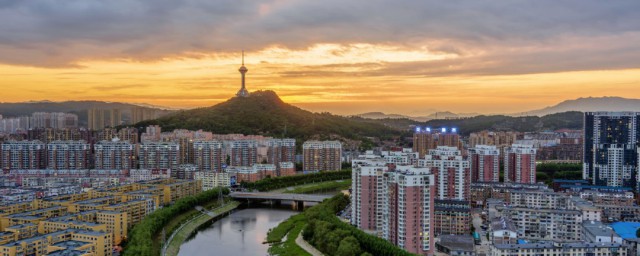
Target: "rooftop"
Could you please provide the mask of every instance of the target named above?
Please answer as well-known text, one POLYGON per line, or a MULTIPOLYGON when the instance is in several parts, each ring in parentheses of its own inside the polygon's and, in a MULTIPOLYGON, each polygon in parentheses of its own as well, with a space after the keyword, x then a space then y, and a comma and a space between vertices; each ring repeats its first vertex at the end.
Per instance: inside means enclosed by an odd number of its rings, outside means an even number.
POLYGON ((24 223, 26 224, 21 224, 8 227, 5 228, 14 229, 18 229, 26 227, 35 226, 36 226, 35 224, 31 223, 24 223))
POLYGON ((515 231, 516 229, 511 219, 503 217, 501 217, 495 219, 491 221, 491 230, 495 231, 500 230, 504 230, 515 231))
POLYGON ((563 184, 559 187, 561 188, 578 189, 590 189, 594 190, 613 191, 632 191, 632 188, 628 187, 614 187, 606 186, 586 185, 577 185, 567 184, 563 184))
POLYGON ((576 180, 560 179, 553 179, 553 182, 557 182, 568 183, 568 182, 575 183, 588 184, 588 181, 586 180, 576 180))
POLYGON ((616 222, 611 224, 611 226, 618 235, 624 239, 633 238, 637 238, 636 233, 636 232, 640 227, 640 222, 616 222))
POLYGON ((439 244, 442 246, 449 248, 449 250, 454 251, 466 251, 470 252, 474 251, 474 241, 472 236, 466 235, 441 235, 439 244))
POLYGON ((622 247, 622 244, 614 243, 597 243, 579 242, 573 243, 555 244, 549 241, 543 241, 534 243, 512 244, 493 244, 498 249, 545 249, 562 248, 566 249, 573 248, 599 248, 603 247, 610 248, 617 248, 622 247))
MULTIPOLYGON (((613 235, 618 236, 610 226, 606 225, 601 222, 597 221, 584 221, 582 225, 585 231, 596 236, 608 236, 606 237, 613 236, 613 235)), ((635 237, 635 233, 634 231, 634 235, 635 237)))
POLYGON ((53 246, 71 249, 74 249, 85 245, 90 243, 86 242, 73 240, 70 240, 66 241, 60 242, 53 244, 53 246))
POLYGON ((60 250, 49 253, 48 256, 81 256, 86 254, 86 252, 77 250, 73 250, 65 249, 64 250, 60 250))

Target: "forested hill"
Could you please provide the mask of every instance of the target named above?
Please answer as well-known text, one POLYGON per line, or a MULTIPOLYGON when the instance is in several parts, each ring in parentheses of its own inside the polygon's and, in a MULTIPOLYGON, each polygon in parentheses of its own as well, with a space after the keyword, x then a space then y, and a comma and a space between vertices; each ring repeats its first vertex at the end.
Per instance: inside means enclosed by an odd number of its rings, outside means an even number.
POLYGON ((452 120, 432 120, 418 125, 433 127, 457 127, 461 133, 467 135, 472 132, 476 132, 484 130, 505 131, 514 131, 527 132, 551 130, 564 129, 583 129, 583 113, 574 111, 547 115, 542 117, 535 116, 515 117, 501 115, 483 116, 478 116, 469 118, 452 120))
POLYGON ((562 129, 582 129, 583 125, 583 113, 573 111, 547 115, 542 117, 534 116, 516 117, 501 115, 484 115, 461 119, 442 119, 432 120, 425 122, 418 122, 405 118, 393 119, 389 118, 383 119, 367 119, 360 117, 351 117, 351 119, 369 123, 380 124, 402 130, 409 130, 412 126, 429 127, 437 128, 442 127, 456 127, 463 135, 484 130, 503 131, 516 131, 525 132, 542 131, 562 129))
POLYGON ((178 129, 203 130, 221 134, 232 133, 253 134, 270 136, 295 138, 301 141, 311 138, 344 138, 358 140, 362 140, 367 137, 388 138, 402 134, 399 130, 388 127, 382 124, 368 122, 335 115, 328 113, 313 113, 285 103, 272 91, 257 91, 252 93, 247 98, 235 97, 214 106, 176 112, 156 120, 146 121, 136 126, 159 125, 168 130, 178 129))

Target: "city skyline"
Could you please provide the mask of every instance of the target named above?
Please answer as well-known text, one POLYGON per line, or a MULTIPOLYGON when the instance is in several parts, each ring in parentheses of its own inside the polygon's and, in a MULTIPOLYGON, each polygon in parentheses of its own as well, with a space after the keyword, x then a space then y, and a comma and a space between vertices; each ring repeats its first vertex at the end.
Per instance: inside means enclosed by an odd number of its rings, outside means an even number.
POLYGON ((230 1, 173 3, 119 2, 93 2, 32 3, 20 1, 8 1, 0 5, 0 21, 7 25, 0 29, 0 85, 3 89, 2 102, 85 100, 96 100, 141 103, 180 108, 211 106, 233 97, 240 85, 239 67, 242 49, 246 50, 247 87, 250 91, 274 90, 287 102, 311 111, 353 114, 376 111, 409 115, 422 115, 434 110, 460 112, 495 113, 515 113, 537 109, 580 97, 621 96, 640 99, 637 46, 640 42, 640 18, 635 15, 639 3, 631 1, 605 3, 597 1, 565 2, 490 2, 480 3, 409 2, 392 7, 380 2, 330 2, 322 3, 289 1, 243 2, 230 1))

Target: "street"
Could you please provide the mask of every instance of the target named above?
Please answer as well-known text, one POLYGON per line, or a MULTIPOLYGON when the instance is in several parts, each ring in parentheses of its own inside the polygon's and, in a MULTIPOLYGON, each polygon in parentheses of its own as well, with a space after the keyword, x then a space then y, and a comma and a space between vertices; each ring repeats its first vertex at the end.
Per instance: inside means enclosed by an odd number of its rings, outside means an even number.
POLYGON ((473 219, 472 220, 473 225, 475 228, 476 232, 478 232, 480 236, 481 241, 481 245, 476 245, 475 248, 477 255, 488 255, 489 253, 489 248, 490 242, 491 241, 487 240, 486 234, 487 232, 481 228, 483 222, 480 213, 475 211, 472 214, 473 219))

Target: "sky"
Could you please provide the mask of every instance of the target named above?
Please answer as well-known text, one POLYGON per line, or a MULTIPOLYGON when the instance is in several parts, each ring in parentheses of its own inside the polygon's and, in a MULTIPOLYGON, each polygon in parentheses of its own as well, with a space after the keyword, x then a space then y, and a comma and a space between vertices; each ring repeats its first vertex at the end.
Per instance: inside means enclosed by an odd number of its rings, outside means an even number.
POLYGON ((247 83, 248 90, 274 90, 287 102, 308 110, 347 114, 377 111, 419 116, 436 111, 451 111, 459 113, 513 113, 537 109, 580 97, 620 96, 640 99, 640 1, 563 0, 509 1, 487 0, 433 1, 328 0, 318 1, 286 0, 145 0, 42 0, 36 1, 0 0, 0 102, 96 100, 142 103, 179 108, 210 106, 233 97, 240 85, 241 50, 246 51, 247 83))

